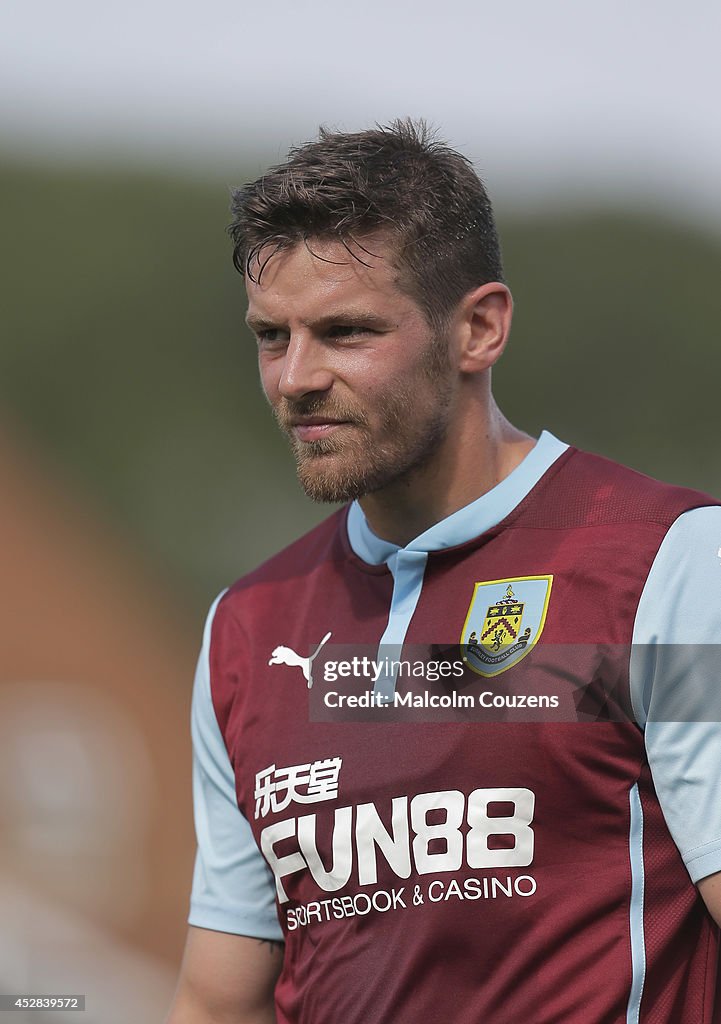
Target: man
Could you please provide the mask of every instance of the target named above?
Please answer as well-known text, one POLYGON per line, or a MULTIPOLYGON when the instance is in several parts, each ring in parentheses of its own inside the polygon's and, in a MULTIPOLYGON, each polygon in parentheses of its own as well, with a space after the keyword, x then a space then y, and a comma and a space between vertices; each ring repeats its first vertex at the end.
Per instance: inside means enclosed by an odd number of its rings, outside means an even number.
POLYGON ((490 375, 508 340, 512 313, 490 203, 470 164, 408 121, 350 136, 326 133, 233 197, 234 260, 247 281, 249 325, 257 337, 262 385, 281 428, 290 438, 303 488, 315 500, 352 503, 217 598, 208 619, 194 692, 195 796, 199 844, 188 943, 170 1024, 481 1022, 485 1024, 709 1023, 714 1015, 721 894, 721 732, 717 715, 697 712, 716 685, 714 648, 685 647, 719 642, 721 510, 710 497, 661 484, 544 435, 536 441, 507 422, 492 399, 490 375))

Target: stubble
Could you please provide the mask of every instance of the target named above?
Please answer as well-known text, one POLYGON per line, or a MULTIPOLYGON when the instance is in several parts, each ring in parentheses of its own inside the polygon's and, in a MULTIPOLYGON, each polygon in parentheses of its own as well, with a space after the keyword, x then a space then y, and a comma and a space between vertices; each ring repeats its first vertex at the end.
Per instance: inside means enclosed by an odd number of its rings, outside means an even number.
POLYGON ((308 497, 317 502, 337 503, 350 501, 381 490, 391 484, 400 482, 428 464, 441 446, 447 434, 452 389, 446 340, 435 337, 430 343, 412 379, 402 377, 386 381, 374 404, 374 416, 355 405, 338 403, 331 396, 311 395, 296 403, 283 398, 273 411, 281 429, 288 438, 296 460, 298 479, 308 497), (329 437, 302 442, 293 434, 292 423, 295 418, 314 416, 345 423, 329 437))

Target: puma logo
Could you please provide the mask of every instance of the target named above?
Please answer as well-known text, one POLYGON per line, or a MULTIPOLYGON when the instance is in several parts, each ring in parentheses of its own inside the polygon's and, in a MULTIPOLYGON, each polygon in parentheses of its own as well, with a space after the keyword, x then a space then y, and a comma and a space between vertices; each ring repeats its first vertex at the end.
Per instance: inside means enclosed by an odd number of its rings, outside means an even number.
POLYGON ((312 664, 323 646, 328 641, 332 634, 328 632, 321 641, 313 654, 307 658, 301 656, 287 646, 279 646, 274 649, 268 664, 271 665, 284 665, 300 667, 307 682, 308 689, 313 686, 312 675, 312 664))

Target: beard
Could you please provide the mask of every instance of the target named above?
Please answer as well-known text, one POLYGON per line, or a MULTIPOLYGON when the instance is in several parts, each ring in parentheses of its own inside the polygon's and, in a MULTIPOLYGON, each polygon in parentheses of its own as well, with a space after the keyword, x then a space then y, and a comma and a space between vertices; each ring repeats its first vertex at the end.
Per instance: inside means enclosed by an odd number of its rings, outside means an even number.
POLYGON ((405 480, 428 463, 440 448, 447 434, 452 391, 446 342, 435 338, 428 347, 413 375, 390 379, 373 393, 373 406, 377 413, 377 425, 373 425, 367 412, 351 402, 341 402, 330 396, 314 394, 296 402, 283 398, 273 410, 279 425, 288 438, 296 460, 298 479, 307 496, 315 501, 335 503, 351 501, 405 480), (330 437, 301 442, 292 431, 292 420, 300 416, 327 416, 329 420, 344 422, 330 437))

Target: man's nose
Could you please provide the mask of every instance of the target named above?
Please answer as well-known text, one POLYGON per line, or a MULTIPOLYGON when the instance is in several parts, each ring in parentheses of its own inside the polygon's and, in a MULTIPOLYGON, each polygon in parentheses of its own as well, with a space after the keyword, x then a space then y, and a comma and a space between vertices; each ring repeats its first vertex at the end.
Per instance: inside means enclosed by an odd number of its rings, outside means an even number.
POLYGON ((289 341, 284 358, 283 367, 278 384, 278 390, 283 397, 296 400, 309 393, 327 391, 333 383, 333 374, 328 362, 328 352, 320 341, 304 333, 293 333, 289 341))

